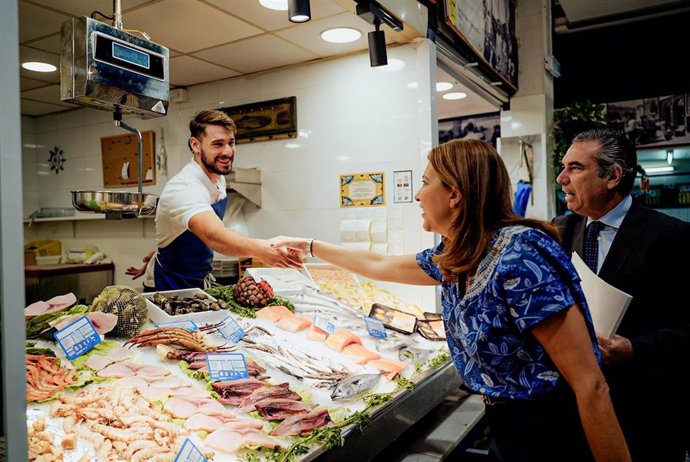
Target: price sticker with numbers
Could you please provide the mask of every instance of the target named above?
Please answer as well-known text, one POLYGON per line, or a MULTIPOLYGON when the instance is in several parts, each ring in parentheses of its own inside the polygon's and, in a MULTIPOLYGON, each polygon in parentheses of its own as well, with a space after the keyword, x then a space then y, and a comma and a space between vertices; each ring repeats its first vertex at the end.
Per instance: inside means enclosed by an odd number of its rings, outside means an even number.
POLYGON ((387 338, 387 335, 383 322, 375 318, 369 317, 364 317, 367 330, 370 335, 374 337, 384 339, 382 338, 387 338))
POLYGON ((335 329, 335 327, 333 323, 328 321, 324 318, 320 316, 316 315, 314 318, 314 326, 328 333, 329 335, 332 334, 335 329))
POLYGON ((101 338, 93 325, 87 316, 81 316, 73 322, 55 333, 54 337, 67 356, 67 359, 72 360, 84 354, 89 351, 96 345, 101 342, 101 338))
POLYGON ((210 353, 206 355, 207 365, 211 380, 219 380, 228 381, 248 378, 249 374, 243 353, 210 353))
POLYGON ((162 328, 169 327, 179 327, 187 330, 191 332, 198 330, 198 326, 191 320, 185 321, 179 321, 162 323, 156 324, 156 327, 162 328))
POLYGON ((245 333, 241 326, 237 322, 232 316, 227 316, 222 322, 222 328, 217 332, 224 338, 234 343, 238 342, 244 337, 245 333))
POLYGON ((189 438, 187 437, 173 462, 207 462, 207 460, 204 456, 202 452, 195 446, 189 438))

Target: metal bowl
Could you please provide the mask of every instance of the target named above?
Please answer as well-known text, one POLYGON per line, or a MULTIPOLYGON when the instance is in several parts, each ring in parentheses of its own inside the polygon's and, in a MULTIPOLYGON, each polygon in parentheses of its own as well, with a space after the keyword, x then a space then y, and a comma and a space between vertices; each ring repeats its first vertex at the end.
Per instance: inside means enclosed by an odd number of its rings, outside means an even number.
POLYGON ((158 196, 152 194, 133 192, 111 191, 94 191, 72 190, 72 204, 77 211, 110 214, 121 214, 141 216, 146 216, 155 214, 158 196))

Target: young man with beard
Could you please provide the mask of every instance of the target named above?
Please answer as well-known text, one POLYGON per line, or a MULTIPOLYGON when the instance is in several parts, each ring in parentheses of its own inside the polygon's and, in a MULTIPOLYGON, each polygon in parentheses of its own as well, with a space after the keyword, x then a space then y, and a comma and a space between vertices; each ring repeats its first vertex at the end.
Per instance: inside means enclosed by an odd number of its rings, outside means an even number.
POLYGON ((228 256, 246 256, 259 257, 266 265, 288 268, 301 268, 301 260, 283 249, 272 247, 268 240, 245 237, 226 228, 222 221, 227 202, 225 175, 231 172, 236 149, 235 138, 236 126, 228 114, 215 110, 201 110, 190 122, 190 136, 188 144, 193 153, 193 160, 167 182, 159 199, 155 223, 156 231, 157 252, 149 264, 149 269, 153 266, 156 291, 196 287, 203 288, 212 269, 213 250, 228 256))

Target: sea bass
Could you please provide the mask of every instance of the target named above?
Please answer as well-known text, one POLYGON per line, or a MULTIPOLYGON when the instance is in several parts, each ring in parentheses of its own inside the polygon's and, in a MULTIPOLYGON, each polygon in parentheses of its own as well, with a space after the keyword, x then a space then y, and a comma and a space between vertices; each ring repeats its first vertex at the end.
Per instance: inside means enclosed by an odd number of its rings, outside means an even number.
POLYGON ((333 388, 330 396, 332 400, 346 399, 350 398, 374 387, 378 382, 380 378, 380 374, 358 374, 348 376, 339 381, 333 388))

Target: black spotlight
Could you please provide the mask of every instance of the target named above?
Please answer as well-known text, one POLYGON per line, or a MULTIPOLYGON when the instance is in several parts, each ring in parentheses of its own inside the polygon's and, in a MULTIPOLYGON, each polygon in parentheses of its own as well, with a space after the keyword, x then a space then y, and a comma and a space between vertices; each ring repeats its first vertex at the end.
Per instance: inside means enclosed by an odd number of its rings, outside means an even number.
POLYGON ((368 32, 368 42, 369 48, 370 66, 373 67, 383 66, 387 65, 387 56, 385 35, 384 31, 380 30, 381 21, 377 18, 374 19, 375 31, 368 32))
POLYGON ((368 37, 370 63, 371 67, 374 67, 387 65, 387 57, 385 37, 384 31, 380 30, 382 22, 398 32, 403 30, 403 23, 375 0, 355 0, 356 4, 356 14, 363 19, 375 26, 375 31, 369 32, 368 37))
POLYGON ((311 19, 310 4, 310 0, 288 0, 288 13, 290 22, 300 23, 309 21, 311 19))

